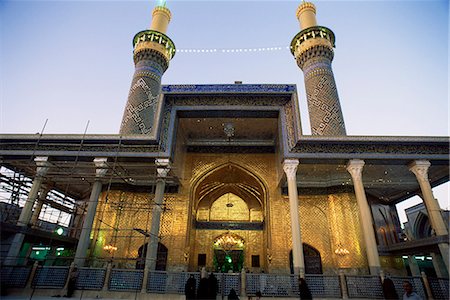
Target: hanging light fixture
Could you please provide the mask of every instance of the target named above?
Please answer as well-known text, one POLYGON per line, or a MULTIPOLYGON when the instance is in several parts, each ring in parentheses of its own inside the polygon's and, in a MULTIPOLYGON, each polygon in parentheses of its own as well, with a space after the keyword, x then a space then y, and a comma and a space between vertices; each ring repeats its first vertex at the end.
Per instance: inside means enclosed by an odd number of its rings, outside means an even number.
POLYGON ((106 245, 102 248, 106 251, 111 254, 118 249, 118 248, 110 244, 106 245))
POLYGON ((244 245, 244 240, 238 236, 229 232, 227 232, 227 233, 220 236, 214 241, 214 245, 216 248, 223 249, 226 253, 234 249, 242 249, 244 245))
POLYGON ((337 246, 337 247, 334 252, 336 252, 334 253, 340 256, 345 256, 349 254, 350 253, 347 249, 343 247, 341 243, 340 242, 337 246))

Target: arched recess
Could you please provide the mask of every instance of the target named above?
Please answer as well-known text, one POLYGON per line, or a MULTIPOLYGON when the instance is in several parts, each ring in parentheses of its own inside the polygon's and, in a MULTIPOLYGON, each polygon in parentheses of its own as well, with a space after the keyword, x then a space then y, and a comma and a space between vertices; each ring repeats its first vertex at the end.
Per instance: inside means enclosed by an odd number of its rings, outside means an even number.
MULTIPOLYGON (((315 248, 309 245, 310 244, 303 243, 303 251, 305 266, 305 274, 322 274, 323 272, 320 252, 315 248)), ((292 249, 289 254, 290 269, 291 273, 294 273, 293 266, 293 258, 292 249)))
MULTIPOLYGON (((267 185, 255 174, 250 170, 234 163, 228 162, 206 172, 202 176, 198 176, 196 181, 191 185, 190 200, 189 232, 186 242, 186 250, 189 254, 189 270, 197 270, 198 255, 206 255, 207 266, 212 267, 214 254, 213 246, 214 238, 218 235, 212 236, 214 230, 217 234, 217 230, 241 230, 246 238, 252 235, 251 241, 244 252, 246 263, 250 264, 252 255, 258 255, 262 258, 267 257, 268 234, 267 229, 271 227, 264 223, 267 218, 268 211, 267 206, 267 185), (218 212, 222 211, 222 215, 218 212)), ((261 268, 266 263, 263 260, 261 268)))
POLYGON ((196 185, 194 185, 193 192, 194 206, 193 208, 195 212, 203 208, 210 208, 213 202, 217 200, 221 196, 231 193, 241 198, 247 203, 249 210, 256 209, 263 209, 266 190, 264 183, 254 174, 250 171, 231 162, 220 166, 209 172, 199 179, 196 185))
POLYGON ((432 235, 432 229, 429 220, 428 216, 422 212, 419 212, 416 219, 414 223, 414 228, 413 233, 414 231, 414 236, 418 239, 429 237, 432 235))
MULTIPOLYGON (((155 270, 161 271, 165 271, 166 270, 167 262, 168 249, 164 244, 160 243, 158 243, 157 253, 157 257, 156 266, 155 270)), ((147 252, 148 243, 145 243, 145 244, 138 248, 138 259, 136 263, 136 269, 144 269, 145 265, 145 260, 147 252)))

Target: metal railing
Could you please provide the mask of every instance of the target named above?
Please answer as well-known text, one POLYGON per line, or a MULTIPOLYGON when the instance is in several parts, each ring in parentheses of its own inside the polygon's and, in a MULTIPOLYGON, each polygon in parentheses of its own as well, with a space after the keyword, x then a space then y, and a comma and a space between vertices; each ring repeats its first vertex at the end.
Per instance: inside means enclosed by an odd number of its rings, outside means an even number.
POLYGON ((257 274, 247 274, 246 281, 246 292, 250 295, 254 295, 257 291, 261 292, 263 296, 267 297, 282 296, 286 297, 287 296, 297 297, 299 295, 298 284, 298 277, 294 275, 289 275, 257 274))
POLYGON ((422 297, 422 299, 427 299, 424 285, 421 277, 413 276, 402 277, 398 276, 391 276, 393 277, 389 277, 393 282, 397 293, 400 298, 404 293, 403 284, 406 281, 410 282, 413 288, 413 292, 414 290, 418 295, 422 297))
POLYGON ((351 298, 358 298, 379 299, 383 299, 384 297, 382 289, 381 277, 377 276, 345 276, 346 280, 348 295, 351 298))
POLYGON ((109 280, 109 291, 137 291, 141 290, 142 286, 143 277, 144 273, 143 270, 116 269, 112 269, 109 280))
POLYGON ((31 266, 2 266, 0 274, 0 285, 4 287, 13 288, 24 288, 28 281, 32 268, 31 266))
POLYGON ((307 284, 310 290, 313 297, 316 298, 342 298, 342 294, 340 281, 338 276, 314 275, 306 275, 305 278, 307 284))
POLYGON ((147 284, 147 292, 152 293, 161 293, 180 294, 184 294, 185 284, 190 275, 194 275, 195 280, 196 278, 197 288, 200 278, 200 273, 194 273, 184 272, 180 273, 160 271, 154 271, 149 273, 147 284))
POLYGON ((39 266, 36 270, 36 272, 31 285, 33 288, 42 289, 44 288, 49 289, 56 289, 64 287, 68 276, 69 271, 69 267, 51 266, 39 266))
POLYGON ((428 280, 433 296, 434 299, 449 299, 450 292, 449 289, 449 279, 447 278, 435 278, 429 277, 428 280))
MULTIPOLYGON (((217 280, 217 294, 227 296, 233 288, 239 296, 243 288, 248 296, 253 296, 259 291, 265 297, 299 297, 299 291, 298 276, 290 274, 268 274, 214 273, 217 280), (245 287, 241 285, 245 276, 245 287)), ((384 299, 381 278, 377 276, 353 276, 340 274, 339 276, 319 275, 306 275, 305 279, 313 298, 341 298, 347 295, 351 298, 384 299)), ((93 290, 139 292, 143 289, 144 270, 126 269, 112 269, 110 264, 107 268, 79 268, 75 288, 79 290, 93 290)), ((24 288, 28 286, 40 289, 53 289, 64 288, 68 280, 70 268, 58 266, 40 266, 36 264, 33 268, 29 266, 1 266, 1 286, 8 288, 24 288)), ((197 290, 200 282, 200 272, 178 272, 150 271, 147 278, 146 287, 146 293, 173 294, 182 295, 188 278, 193 275, 196 280, 197 290)), ((415 292, 424 299, 432 297, 436 299, 449 299, 449 279, 428 277, 424 273, 422 277, 414 276, 403 277, 399 276, 390 276, 399 296, 403 295, 403 283, 408 280, 412 285, 415 292)))
POLYGON ((76 280, 76 284, 75 285, 76 289, 85 290, 101 290, 104 285, 106 274, 106 269, 100 268, 78 268, 78 276, 76 280))

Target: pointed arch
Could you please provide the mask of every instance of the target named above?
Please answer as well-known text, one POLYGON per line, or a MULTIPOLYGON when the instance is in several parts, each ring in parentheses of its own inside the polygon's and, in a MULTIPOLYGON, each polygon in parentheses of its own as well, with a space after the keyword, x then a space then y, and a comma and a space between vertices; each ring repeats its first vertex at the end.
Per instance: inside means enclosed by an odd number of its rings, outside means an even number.
POLYGON ((423 212, 419 212, 415 220, 413 230, 415 238, 419 239, 429 237, 432 235, 432 229, 429 221, 429 217, 424 213, 423 212))
POLYGON ((222 196, 228 193, 232 193, 241 198, 246 202, 250 210, 256 208, 262 210, 264 209, 264 202, 267 192, 266 184, 256 175, 246 168, 231 162, 229 162, 218 166, 199 177, 193 186, 192 193, 194 201, 193 209, 196 211, 200 208, 210 208, 213 202, 222 196))
MULTIPOLYGON (((308 274, 323 274, 321 256, 320 252, 315 248, 309 244, 303 243, 303 251, 305 266, 305 273, 308 274)), ((293 257, 292 250, 290 250, 289 255, 289 260, 291 273, 293 273, 294 272, 293 267, 293 257)))

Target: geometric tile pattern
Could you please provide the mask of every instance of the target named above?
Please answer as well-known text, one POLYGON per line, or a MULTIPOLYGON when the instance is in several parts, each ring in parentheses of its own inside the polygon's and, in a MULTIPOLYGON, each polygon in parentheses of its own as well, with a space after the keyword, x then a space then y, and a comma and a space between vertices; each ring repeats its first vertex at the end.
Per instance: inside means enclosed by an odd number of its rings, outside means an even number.
POLYGON ((161 90, 161 77, 169 65, 163 54, 153 49, 145 49, 134 53, 135 71, 132 82, 120 129, 120 134, 127 135, 134 134, 155 135, 154 131, 157 127, 155 123, 160 119, 156 116, 158 104, 157 100, 161 90))
POLYGON ((300 54, 297 58, 297 63, 304 73, 305 86, 307 97, 308 106, 312 135, 318 135, 335 136, 346 135, 345 126, 331 64, 333 56, 333 50, 322 46, 317 46, 309 49, 300 54))
POLYGON ((124 114, 120 131, 121 134, 150 134, 154 125, 155 116, 160 85, 160 82, 152 78, 139 77, 134 79, 129 93, 127 105, 124 114))
POLYGON ((327 67, 321 67, 315 68, 305 77, 305 81, 312 135, 325 135, 329 136, 344 135, 346 134, 345 127, 334 78, 331 68, 331 64, 327 67))

